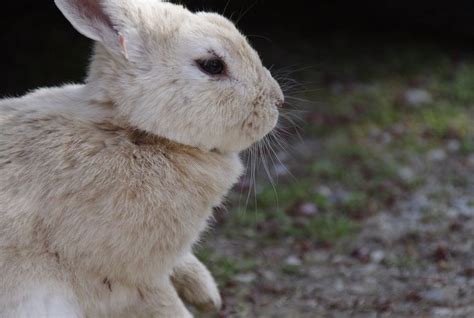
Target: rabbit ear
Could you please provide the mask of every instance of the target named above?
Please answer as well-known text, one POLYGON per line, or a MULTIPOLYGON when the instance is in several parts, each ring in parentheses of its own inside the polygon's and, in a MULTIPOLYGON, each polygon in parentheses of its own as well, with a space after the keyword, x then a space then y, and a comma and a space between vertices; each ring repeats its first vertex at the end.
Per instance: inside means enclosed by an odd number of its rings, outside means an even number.
POLYGON ((100 42, 110 49, 121 52, 128 60, 128 56, 125 38, 115 27, 109 14, 104 8, 104 2, 108 0, 55 0, 55 3, 62 13, 79 32, 90 39, 100 42))

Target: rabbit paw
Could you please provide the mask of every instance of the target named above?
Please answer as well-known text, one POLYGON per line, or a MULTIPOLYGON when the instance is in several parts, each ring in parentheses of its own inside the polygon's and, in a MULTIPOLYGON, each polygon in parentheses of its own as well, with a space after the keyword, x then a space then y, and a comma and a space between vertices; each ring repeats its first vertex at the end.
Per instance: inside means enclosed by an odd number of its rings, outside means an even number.
POLYGON ((222 306, 222 300, 216 283, 209 271, 194 255, 189 254, 182 262, 175 267, 171 279, 181 298, 188 303, 195 306, 199 311, 206 312, 214 310, 220 310, 222 306))

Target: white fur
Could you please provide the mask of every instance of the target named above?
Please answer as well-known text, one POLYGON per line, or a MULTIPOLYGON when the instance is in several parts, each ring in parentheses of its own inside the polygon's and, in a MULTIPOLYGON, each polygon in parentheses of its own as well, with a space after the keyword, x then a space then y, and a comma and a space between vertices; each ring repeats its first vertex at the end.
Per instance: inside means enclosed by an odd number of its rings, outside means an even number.
POLYGON ((192 317, 181 299, 202 309, 220 308, 221 300, 216 284, 205 266, 192 255, 192 247, 206 227, 213 207, 220 205, 225 195, 243 172, 238 153, 263 137, 274 127, 278 118, 277 105, 283 102, 281 90, 255 52, 231 22, 216 14, 191 12, 174 4, 152 0, 55 0, 58 7, 80 32, 98 42, 85 84, 38 90, 21 98, 0 100, 0 309, 0 317, 65 317, 192 317), (216 55, 226 62, 226 75, 213 77, 201 71, 195 60, 210 58, 216 55))
POLYGON ((13 306, 9 306, 0 310, 0 316, 3 317, 30 318, 40 318, 44 317, 59 318, 79 318, 84 316, 77 304, 73 300, 69 300, 65 298, 60 290, 53 292, 47 289, 44 284, 39 284, 26 287, 27 292, 22 294, 21 298, 12 303, 13 306))

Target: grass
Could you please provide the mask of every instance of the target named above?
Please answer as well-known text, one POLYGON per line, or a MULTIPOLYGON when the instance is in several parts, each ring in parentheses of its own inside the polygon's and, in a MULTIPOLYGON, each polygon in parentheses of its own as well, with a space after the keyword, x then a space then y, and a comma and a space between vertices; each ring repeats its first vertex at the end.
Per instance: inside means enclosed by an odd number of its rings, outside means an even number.
POLYGON ((411 269, 414 268, 418 267, 422 265, 422 261, 417 258, 411 256, 405 255, 399 255, 391 258, 387 261, 388 265, 392 267, 395 267, 401 270, 411 269))
POLYGON ((313 237, 325 242, 333 242, 340 239, 348 236, 354 231, 356 227, 353 221, 347 218, 339 216, 323 216, 311 220, 302 227, 300 231, 293 231, 288 234, 303 238, 313 237))
MULTIPOLYGON (((252 204, 245 210, 233 211, 226 234, 232 237, 237 237, 243 234, 248 237, 272 240, 279 240, 286 237, 303 238, 312 238, 316 240, 332 242, 340 238, 350 235, 356 227, 354 223, 350 218, 339 213, 333 213, 337 207, 335 203, 330 202, 327 197, 311 187, 307 181, 293 183, 280 187, 265 186, 258 196, 256 204, 252 204), (292 215, 292 209, 296 209, 301 202, 314 204, 322 213, 312 217, 303 217, 299 219, 292 215), (281 205, 276 206, 277 197, 281 205)), ((356 209, 363 205, 365 199, 363 193, 353 193, 345 204, 347 210, 356 209)))
POLYGON ((207 248, 202 248, 197 250, 197 256, 204 262, 209 265, 214 277, 223 285, 229 284, 236 275, 248 272, 252 272, 258 266, 257 262, 254 258, 248 257, 244 258, 240 257, 225 257, 217 254, 213 251, 207 248))

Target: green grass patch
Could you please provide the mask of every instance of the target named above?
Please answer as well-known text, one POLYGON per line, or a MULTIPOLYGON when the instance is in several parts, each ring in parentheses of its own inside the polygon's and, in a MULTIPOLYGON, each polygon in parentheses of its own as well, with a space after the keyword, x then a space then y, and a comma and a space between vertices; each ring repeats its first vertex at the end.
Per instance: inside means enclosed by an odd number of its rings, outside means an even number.
POLYGON ((355 222, 348 218, 342 216, 330 215, 326 215, 324 216, 318 217, 301 224, 301 223, 297 226, 290 226, 285 229, 285 233, 294 237, 305 239, 316 239, 325 242, 333 242, 347 237, 355 233, 355 232, 358 227, 355 222))
POLYGON ((255 258, 232 257, 228 257, 221 255, 217 254, 213 251, 207 248, 198 249, 196 254, 199 259, 209 267, 214 276, 221 284, 225 284, 231 281, 236 275, 241 274, 247 272, 251 272, 255 270, 258 264, 255 258))

